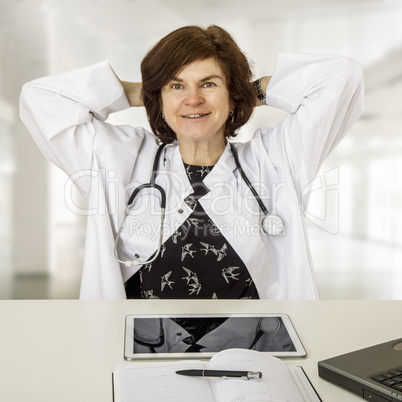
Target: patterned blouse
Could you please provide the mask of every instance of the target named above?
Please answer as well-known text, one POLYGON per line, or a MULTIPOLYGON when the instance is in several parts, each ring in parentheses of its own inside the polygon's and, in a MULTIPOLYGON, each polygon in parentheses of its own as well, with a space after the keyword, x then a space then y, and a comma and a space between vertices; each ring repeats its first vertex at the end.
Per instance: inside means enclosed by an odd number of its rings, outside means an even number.
POLYGON ((160 254, 156 260, 149 264, 142 266, 138 273, 128 280, 125 285, 127 298, 143 298, 150 299, 154 298, 181 299, 197 298, 204 299, 259 299, 258 293, 246 266, 241 259, 203 209, 198 200, 210 191, 203 183, 203 180, 214 166, 197 166, 185 164, 186 172, 194 191, 184 200, 193 210, 192 214, 172 235, 162 246, 160 254))

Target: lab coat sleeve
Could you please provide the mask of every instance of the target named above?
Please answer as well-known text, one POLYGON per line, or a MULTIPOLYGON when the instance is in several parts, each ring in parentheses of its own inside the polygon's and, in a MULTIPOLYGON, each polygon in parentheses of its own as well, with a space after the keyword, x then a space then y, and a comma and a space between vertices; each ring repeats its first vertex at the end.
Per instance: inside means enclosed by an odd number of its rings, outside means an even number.
POLYGON ((274 130, 262 130, 265 145, 274 164, 280 169, 289 169, 299 185, 301 191, 314 179, 323 161, 338 143, 349 128, 363 112, 363 76, 361 67, 358 63, 348 57, 314 55, 295 53, 281 53, 278 57, 276 67, 266 90, 267 105, 281 109, 289 113, 286 119, 274 130))
MULTIPOLYGON (((133 133, 123 126, 114 126, 105 122, 110 113, 120 111, 130 106, 124 92, 122 85, 107 61, 90 66, 32 81, 23 86, 20 99, 20 117, 32 135, 41 150, 47 158, 71 176, 81 171, 86 171, 92 168, 94 151, 110 144, 129 140, 133 133)), ((83 174, 75 183, 83 195, 88 198, 90 190, 89 174, 83 174)))

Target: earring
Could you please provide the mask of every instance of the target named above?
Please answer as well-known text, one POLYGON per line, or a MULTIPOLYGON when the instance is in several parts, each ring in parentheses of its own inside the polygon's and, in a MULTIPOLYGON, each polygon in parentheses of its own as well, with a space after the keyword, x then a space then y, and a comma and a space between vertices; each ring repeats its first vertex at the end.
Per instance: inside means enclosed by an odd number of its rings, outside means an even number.
POLYGON ((229 117, 228 117, 232 124, 233 122, 234 124, 234 110, 232 110, 234 109, 230 110, 229 115, 229 117))

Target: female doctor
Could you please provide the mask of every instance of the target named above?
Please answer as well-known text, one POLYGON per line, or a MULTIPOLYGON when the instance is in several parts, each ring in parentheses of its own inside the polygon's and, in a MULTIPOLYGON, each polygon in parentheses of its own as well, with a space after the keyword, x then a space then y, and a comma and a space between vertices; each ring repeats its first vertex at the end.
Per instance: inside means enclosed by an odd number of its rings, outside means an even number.
POLYGON ((172 32, 162 39, 148 53, 141 63, 142 83, 121 82, 107 62, 36 80, 24 85, 21 96, 21 118, 46 157, 66 172, 87 200, 89 212, 80 298, 217 298, 316 299, 318 295, 309 253, 303 214, 303 198, 323 161, 362 112, 363 87, 361 67, 353 60, 342 57, 285 53, 279 55, 274 73, 253 82, 249 63, 229 34, 220 27, 187 26, 172 32), (258 129, 248 143, 235 143, 229 141, 251 116, 254 106, 261 105, 275 107, 290 113, 277 127, 258 129), (130 107, 144 106, 153 132, 125 125, 111 125, 106 120, 111 113, 130 107))

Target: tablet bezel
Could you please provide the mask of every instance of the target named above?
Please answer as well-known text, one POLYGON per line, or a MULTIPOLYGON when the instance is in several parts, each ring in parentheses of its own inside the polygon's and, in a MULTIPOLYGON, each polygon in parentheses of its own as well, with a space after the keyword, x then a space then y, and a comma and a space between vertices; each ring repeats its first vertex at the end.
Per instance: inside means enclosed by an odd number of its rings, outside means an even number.
POLYGON ((209 359, 218 352, 204 352, 170 353, 134 353, 133 342, 134 344, 134 318, 183 318, 187 317, 200 318, 211 318, 242 317, 253 318, 276 317, 281 318, 296 350, 294 351, 278 351, 260 352, 277 357, 305 357, 307 353, 288 315, 284 313, 263 313, 259 314, 255 313, 212 314, 197 314, 130 314, 126 316, 125 321, 124 354, 124 360, 131 360, 158 359, 209 359))

